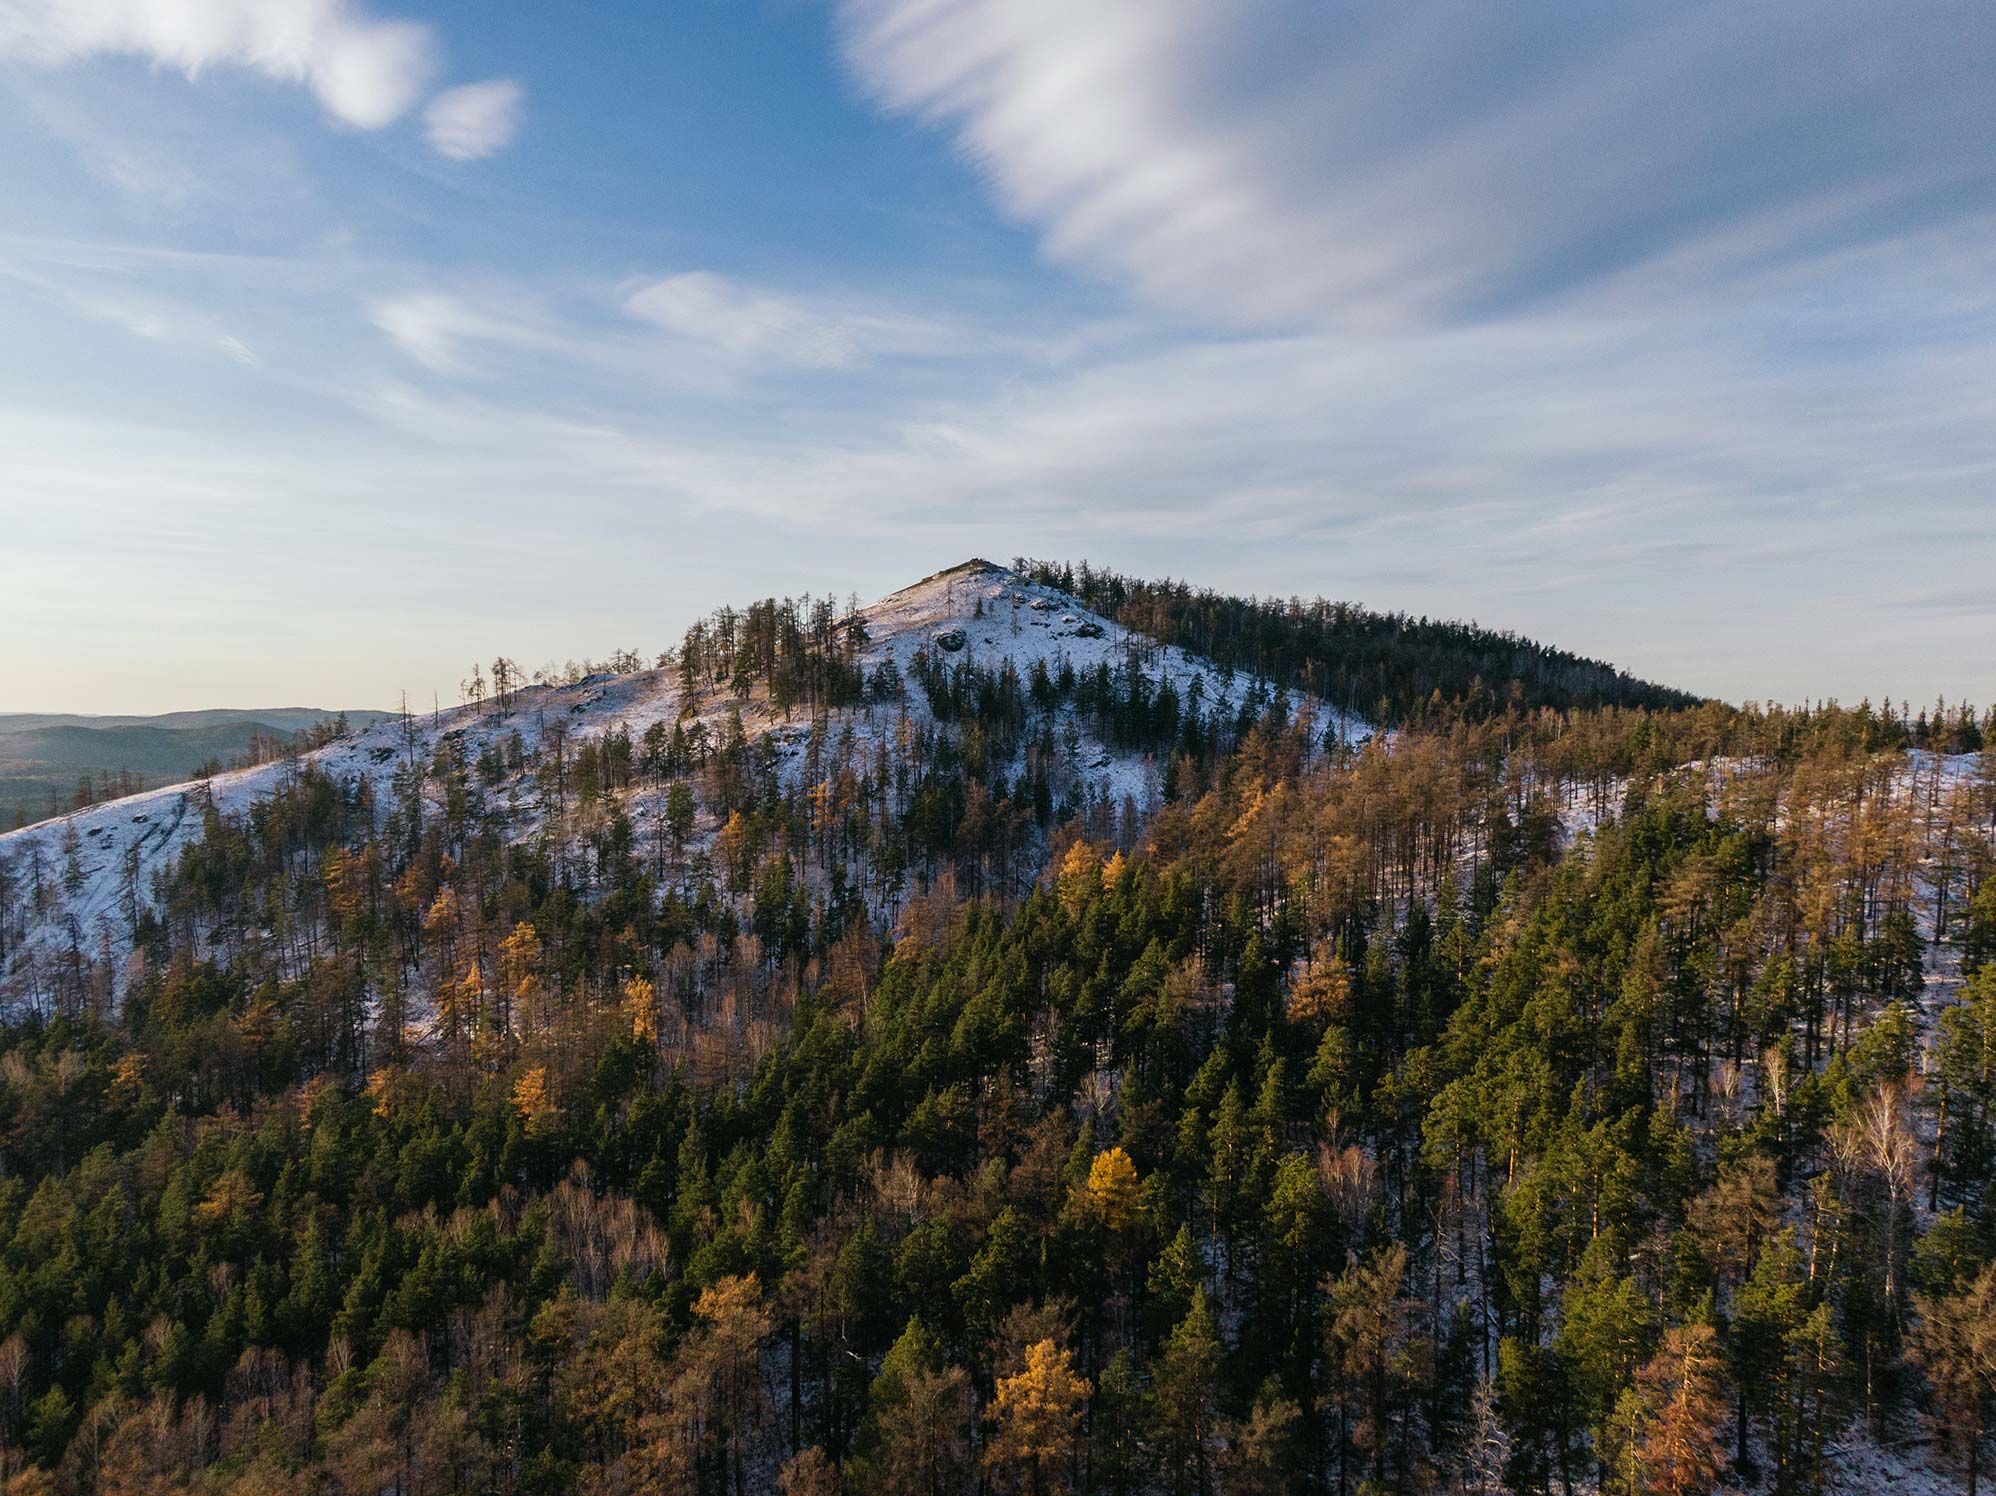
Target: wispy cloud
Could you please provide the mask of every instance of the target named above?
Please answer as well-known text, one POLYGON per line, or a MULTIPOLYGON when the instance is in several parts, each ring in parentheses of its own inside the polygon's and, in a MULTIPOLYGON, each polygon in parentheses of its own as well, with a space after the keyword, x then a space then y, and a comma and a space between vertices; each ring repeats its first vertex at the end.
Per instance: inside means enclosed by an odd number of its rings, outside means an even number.
POLYGON ((8 0, 0 9, 0 52, 52 64, 105 54, 132 55, 194 76, 216 65, 246 67, 276 81, 307 85, 334 119, 360 129, 378 129, 402 117, 420 97, 435 69, 437 45, 428 26, 402 20, 377 18, 345 0, 8 0))
MULTIPOLYGON (((51 66, 104 56, 132 56, 194 79, 214 68, 243 68, 273 81, 307 87, 332 119, 351 128, 377 131, 405 117, 427 93, 440 68, 441 46, 433 28, 417 21, 375 15, 355 0, 0 0, 0 56, 51 66)), ((518 127, 523 89, 509 78, 450 88, 432 99, 424 115, 427 140, 438 153, 459 161, 488 157, 510 143, 518 127)))
POLYGON ((738 355, 812 367, 838 367, 852 362, 858 347, 857 327, 850 318, 824 315, 792 300, 754 290, 710 272, 692 271, 673 275, 638 286, 625 298, 624 307, 629 314, 670 334, 738 355))
POLYGON ((1986 144, 1996 132, 1996 12, 1980 0, 1941 0, 1913 22, 1882 0, 1832 6, 1741 5, 1721 0, 1658 8, 1282 0, 840 0, 837 12, 847 60, 880 102, 946 129, 1007 211, 1038 230, 1053 257, 1121 280, 1156 302, 1238 324, 1386 329, 1469 316, 1695 247, 1729 267, 1890 233, 1910 218, 1978 211, 1996 201, 1986 144))
POLYGON ((368 317, 400 353, 434 374, 452 379, 559 375, 571 390, 578 375, 629 394, 644 387, 740 391, 743 381, 764 372, 825 371, 846 367, 859 353, 856 324, 832 313, 808 312, 798 304, 703 272, 616 290, 567 288, 568 295, 548 295, 549 287, 487 280, 461 290, 417 289, 375 298, 368 317))
POLYGON ((663 391, 747 399, 759 385, 852 389, 848 377, 858 373, 884 381, 950 367, 958 377, 982 378, 990 369, 1053 365, 1116 337, 1114 329, 1062 324, 963 305, 945 310, 873 292, 803 294, 706 269, 628 280, 612 286, 485 278, 455 289, 416 288, 373 297, 367 317, 399 352, 433 374, 451 378, 540 377, 572 390, 579 375, 594 382, 598 395, 652 398, 663 391))
MULTIPOLYGON (((1215 526, 1313 545, 1358 525, 1427 524, 1473 514, 1479 529, 1466 569, 1499 545, 1524 565, 1534 553, 1638 565, 1676 529, 1756 544, 1798 544, 1797 508, 1871 516, 1895 505, 1936 517, 1976 503, 1996 469, 1996 307, 1964 318, 1944 342, 1778 368, 1767 361, 1805 284, 1838 309, 1819 313, 1812 333, 1832 347, 1866 342, 1917 272, 1884 273, 1866 253, 1839 266, 1764 272, 1724 304, 1686 300, 1625 338, 1634 311, 1627 290, 1609 283, 1557 315, 1514 316, 1392 341, 1330 334, 1154 341, 1048 365, 1023 340, 1006 353, 988 341, 962 366, 877 351, 870 377, 785 385, 786 425, 708 416, 694 426, 648 397, 666 368, 631 360, 615 367, 621 401, 570 395, 604 351, 588 327, 501 319, 446 297, 414 297, 375 312, 410 355, 431 369, 461 369, 466 344, 528 344, 545 358, 534 386, 489 389, 474 403, 432 393, 404 429, 502 446, 587 428, 607 457, 631 481, 669 449, 679 477, 697 471, 702 500, 798 519, 813 514, 903 523, 937 502, 1059 527, 1206 536, 1215 526), (837 410, 842 424, 836 442, 807 418, 837 410), (919 364, 929 377, 913 390, 894 375, 919 364)), ((1996 265, 1981 229, 1963 232, 1953 278, 1924 289, 1959 303, 1996 265)), ((871 314, 890 323, 922 319, 882 309, 871 314)))
POLYGON ((454 87, 438 95, 425 109, 424 118, 427 142, 439 153, 454 160, 469 161, 490 157, 510 143, 518 129, 522 92, 519 84, 508 78, 454 87))
MULTIPOLYGON (((575 633, 579 600, 654 631, 727 594, 799 582, 885 589, 958 553, 1066 552, 1253 589, 1324 591, 1516 627, 1728 695, 1991 689, 1973 584, 1996 564, 1996 174, 1984 162, 1996 107, 1981 81, 1996 13, 1958 0, 1889 25, 1879 5, 1495 8, 1468 0, 1097 0, 835 0, 846 59, 870 99, 933 125, 1064 276, 1019 255, 948 187, 891 225, 837 223, 805 248, 772 232, 802 169, 788 127, 771 131, 769 188, 738 221, 735 187, 631 193, 628 111, 600 120, 586 170, 473 185, 273 123, 267 90, 195 90, 114 67, 38 71, 0 101, 0 196, 26 211, 0 240, 0 345, 31 351, 0 371, 0 503, 49 558, 38 593, 0 599, 0 626, 36 618, 45 690, 79 674, 61 641, 105 625, 102 597, 185 594, 187 555, 204 555, 200 604, 248 639, 278 607, 209 608, 244 576, 320 579, 319 667, 380 670, 335 623, 383 573, 381 533, 469 534, 546 578, 491 605, 525 649, 601 647, 575 633), (197 507, 213 524, 169 556, 152 543, 147 518, 197 507)), ((398 26, 351 0, 74 1, 76 15, 123 18, 70 37, 69 5, 0 0, 0 58, 133 54, 180 72, 234 66, 317 90, 328 28, 398 26), (288 14, 303 32, 284 45, 256 40, 288 14)), ((358 89, 465 161, 505 144, 522 106, 500 79, 431 98, 429 74, 411 89, 358 89)), ((467 616, 488 579, 437 567, 428 543, 401 559, 379 616, 398 625, 419 598, 467 616)), ((325 112, 349 127, 382 116, 336 90, 325 112)))
POLYGON ((435 373, 458 374, 468 371, 468 349, 475 344, 518 343, 527 335, 523 327, 476 309, 454 294, 437 292, 416 292, 378 299, 372 307, 371 320, 403 354, 435 373))
POLYGON ((25 252, 19 246, 0 237, 0 282, 8 283, 41 302, 88 321, 120 329, 131 337, 151 342, 177 343, 219 352, 249 368, 261 363, 251 346, 228 328, 226 317, 201 300, 161 289, 144 278, 106 265, 117 260, 116 255, 44 249, 41 255, 25 252))
MULTIPOLYGON (((745 365, 787 366, 808 369, 839 369, 883 359, 966 355, 969 330, 963 320, 828 296, 803 296, 756 285, 700 269, 672 274, 627 288, 622 305, 628 315, 671 336, 745 365)), ((973 338, 975 347, 988 348, 988 338, 973 338)))

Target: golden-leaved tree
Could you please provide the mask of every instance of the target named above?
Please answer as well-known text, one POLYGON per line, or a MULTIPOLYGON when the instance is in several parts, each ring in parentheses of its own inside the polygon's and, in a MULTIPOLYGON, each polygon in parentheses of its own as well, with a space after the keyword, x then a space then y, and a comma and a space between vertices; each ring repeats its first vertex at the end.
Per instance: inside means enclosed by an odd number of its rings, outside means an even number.
POLYGON ((1075 1461, 1074 1455, 1086 1403, 1092 1391, 1091 1383, 1076 1372, 1069 1352, 1048 1338, 1027 1347, 1025 1367, 1016 1375, 997 1380, 989 1438, 984 1453, 984 1464, 1003 1480, 1036 1496, 1070 1489, 1075 1461))

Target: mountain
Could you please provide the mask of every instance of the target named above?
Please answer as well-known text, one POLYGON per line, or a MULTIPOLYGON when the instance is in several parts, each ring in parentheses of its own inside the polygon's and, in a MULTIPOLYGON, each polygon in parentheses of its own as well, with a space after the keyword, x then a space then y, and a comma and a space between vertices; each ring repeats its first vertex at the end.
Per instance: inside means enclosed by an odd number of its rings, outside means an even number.
MULTIPOLYGON (((785 609, 773 600, 695 626, 676 666, 510 690, 505 698, 406 720, 372 713, 373 723, 308 754, 129 795, 0 838, 0 854, 29 869, 63 869, 74 886, 67 908, 88 948, 121 957, 130 948, 134 914, 156 877, 213 828, 215 815, 238 817, 305 773, 320 774, 385 806, 393 797, 397 774, 446 750, 465 765, 504 760, 484 788, 490 801, 505 800, 507 838, 521 842, 544 835, 550 818, 529 761, 612 733, 625 749, 673 730, 711 753, 736 729, 768 756, 776 782, 794 789, 802 775, 820 779, 879 750, 892 734, 920 733, 977 713, 979 693, 1061 698, 1046 723, 1038 776, 1054 809, 1135 820, 1157 805, 1165 773, 1153 732, 1128 712, 1169 713, 1166 749, 1188 713, 1245 726, 1276 700, 1278 688, 1260 675, 1233 671, 1131 631, 1081 606, 1067 591, 979 559, 934 574, 844 618, 817 603, 816 638, 778 639, 785 609), (835 702, 785 698, 788 678, 774 666, 793 657, 799 672, 830 669, 860 682, 835 702)), ((656 827, 667 811, 663 776, 622 786, 613 798, 634 825, 656 827)), ((1356 746, 1372 732, 1364 720, 1297 698, 1319 714, 1321 741, 1356 746)), ((711 844, 726 817, 710 803, 697 812, 687 838, 695 851, 711 844)), ((60 945, 70 933, 51 922, 15 953, 18 968, 32 949, 60 945)), ((1036 747, 1020 741, 1007 754, 1006 777, 1023 771, 1036 747)), ((147 728, 54 729, 39 732, 147 733, 147 728)))
POLYGON ((184 711, 151 716, 96 716, 69 714, 0 713, 0 826, 49 815, 52 801, 64 809, 74 803, 81 778, 91 778, 95 797, 135 779, 144 783, 180 782, 211 761, 229 762, 252 751, 258 743, 282 742, 343 715, 355 726, 369 725, 387 714, 290 707, 265 709, 184 711))
POLYGON ((493 697, 444 715, 385 721, 256 767, 92 806, 0 842, 0 1371, 0 1453, 38 1489, 408 1491, 1066 1489, 1162 1496, 1201 1470, 1210 1490, 1557 1488, 1560 1471, 1693 1470, 1684 1490, 1741 1492, 1740 1454, 1802 1489, 1958 1492, 1990 1385, 1976 1347, 1996 1301, 1996 752, 1996 717, 1968 709, 1731 709, 1486 630, 975 561, 848 612, 827 599, 769 599, 699 619, 661 664, 525 686, 502 660, 493 697), (1945 1398, 1963 1398, 1957 1436, 1918 1438, 1945 1398), (1372 683, 1377 722, 1327 707, 1372 683))
MULTIPOLYGON (((969 560, 848 613, 827 599, 767 600, 696 622, 667 666, 526 686, 436 715, 349 714, 350 731, 316 749, 113 799, 0 837, 0 865, 37 884, 60 877, 69 895, 0 951, 0 1005, 32 1004, 48 977, 38 962, 61 949, 74 964, 95 957, 101 985, 115 986, 159 881, 222 829, 308 781, 363 809, 364 825, 472 812, 510 843, 584 853, 610 815, 665 868, 664 845, 681 876, 702 876, 731 817, 758 805, 802 807, 815 787, 895 773, 914 785, 901 809, 947 843, 963 819, 980 827, 996 801, 1032 824, 1007 842, 994 885, 1009 896, 1031 886, 1051 830, 1068 824, 1126 844, 1183 785, 1173 778, 1207 773, 1266 720, 1296 733, 1305 758, 1349 754, 1372 738, 1376 723, 1317 694, 1372 701, 1383 726, 1478 721, 1506 711, 1619 709, 1687 724, 1726 722, 1730 709, 1510 634, 1336 604, 1262 601, 1046 563, 969 560), (586 815, 578 816, 566 784, 576 772, 588 777, 586 815)), ((130 744, 131 757, 222 746, 260 730, 225 713, 183 713, 175 726, 43 724, 13 729, 53 754, 86 755, 94 744, 130 744)), ((1586 784, 1564 772, 1542 782, 1568 839, 1607 814, 1625 775, 1586 784)), ((889 867, 855 899, 877 920, 892 921, 905 895, 935 868, 889 867)), ((1646 751, 1651 770, 1695 758, 1708 737, 1646 751)), ((232 942, 243 930, 221 919, 197 937, 232 942)), ((307 708, 264 713, 272 728, 314 716, 307 708)))

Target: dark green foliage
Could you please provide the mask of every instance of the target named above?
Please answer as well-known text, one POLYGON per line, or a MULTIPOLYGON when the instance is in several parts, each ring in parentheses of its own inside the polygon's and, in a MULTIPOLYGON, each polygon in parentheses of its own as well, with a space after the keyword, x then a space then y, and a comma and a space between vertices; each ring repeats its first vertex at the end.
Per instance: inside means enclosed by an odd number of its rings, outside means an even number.
MULTIPOLYGON (((1033 1470, 1101 1491, 1556 1489, 1595 1477, 1619 1491, 1685 1432, 1783 1492, 1822 1489, 1830 1438, 1860 1417, 1878 1434, 1909 1428, 1932 1389, 1907 1359, 1922 1302, 1961 1297, 1996 1253, 1993 965, 1981 964, 1988 864, 1958 857, 1954 947, 1921 939, 1922 820, 1889 790, 1903 757, 1866 758, 1883 718, 1605 710, 1527 718, 1480 706, 1356 755, 1330 753, 1273 699, 1229 722, 1117 673, 1016 676, 925 654, 903 680, 857 677, 857 641, 830 605, 768 605, 702 625, 678 662, 691 681, 811 712, 801 788, 741 728, 544 738, 473 763, 449 740, 378 796, 303 767, 248 817, 214 814, 164 884, 115 1022, 64 986, 46 1014, 0 1032, 0 1453, 82 1491, 99 1476, 175 1489, 766 1490, 785 1461, 889 1492, 974 1489, 994 1389, 1052 1340, 1091 1387, 1082 1431, 1033 1470), (1075 711, 1112 739, 1173 754, 1178 791, 1140 828, 1097 804, 1058 804, 1034 769, 1075 711), (841 748, 829 707, 926 700, 891 747, 841 748), (1659 767, 1688 743, 1763 741, 1734 784, 1659 767), (1671 1404, 1667 1351, 1715 1345, 1718 1370, 1671 1404), (554 834, 509 842, 499 803, 539 795, 554 834), (1969 954, 1961 997, 1933 1015, 1925 971, 1969 954), (656 821, 636 825, 634 786, 659 791, 656 821)), ((1214 629, 1236 630, 1241 664, 1311 678, 1310 652, 1373 624, 1203 603, 1214 629)), ((1544 655, 1526 700, 1671 706, 1585 663, 1544 655)), ((1506 667, 1514 640, 1411 628, 1425 648, 1506 667)), ((1062 582, 1130 611, 1197 603, 1091 576, 1062 582)))

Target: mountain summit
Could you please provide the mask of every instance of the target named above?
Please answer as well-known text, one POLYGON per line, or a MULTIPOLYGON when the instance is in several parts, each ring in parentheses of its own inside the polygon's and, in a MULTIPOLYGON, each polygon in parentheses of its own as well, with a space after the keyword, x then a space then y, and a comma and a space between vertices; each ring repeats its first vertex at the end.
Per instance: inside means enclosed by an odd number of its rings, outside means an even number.
MULTIPOLYGON (((1115 624, 1062 589, 976 557, 846 613, 824 600, 767 601, 697 622, 679 648, 649 668, 525 685, 439 713, 388 718, 295 758, 143 792, 0 837, 0 853, 34 882, 61 881, 68 897, 33 922, 4 965, 4 996, 19 1005, 44 986, 41 961, 93 962, 115 984, 153 906, 153 883, 191 848, 307 778, 383 817, 415 781, 426 815, 449 810, 452 764, 503 814, 506 839, 587 839, 595 825, 618 816, 639 836, 668 839, 673 785, 708 769, 719 754, 741 759, 771 797, 880 773, 883 755, 927 765, 968 729, 1008 790, 1026 784, 1043 823, 1083 815, 1102 825, 1136 824, 1158 804, 1173 747, 1188 721, 1230 737, 1282 697, 1274 681, 1233 671, 1115 624), (542 790, 550 772, 580 753, 603 760, 585 818, 542 790)), ((697 795, 674 840, 679 866, 708 854, 739 805, 726 793, 697 795)), ((1357 744, 1370 733, 1364 722, 1303 700, 1320 742, 1357 744)), ((892 911, 899 889, 878 892, 876 907, 892 911)))

